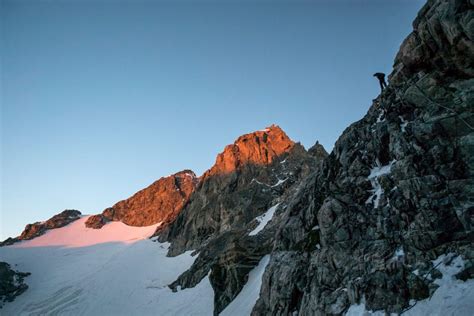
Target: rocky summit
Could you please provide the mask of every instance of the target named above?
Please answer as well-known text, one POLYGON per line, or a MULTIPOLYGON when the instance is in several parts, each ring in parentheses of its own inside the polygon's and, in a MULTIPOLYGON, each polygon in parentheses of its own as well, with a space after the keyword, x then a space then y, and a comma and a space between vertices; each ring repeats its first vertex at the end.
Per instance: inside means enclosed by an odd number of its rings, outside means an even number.
POLYGON ((217 156, 214 166, 207 171, 202 177, 205 178, 215 175, 222 175, 233 172, 248 165, 263 166, 271 164, 273 161, 285 153, 289 152, 295 144, 285 133, 279 126, 273 125, 265 129, 241 136, 232 144, 225 147, 224 151, 217 156))
POLYGON ((291 140, 281 128, 275 125, 240 137, 217 156, 215 164, 199 177, 187 170, 165 177, 97 215, 81 217, 79 211, 66 211, 45 222, 28 225, 20 237, 5 241, 0 251, 3 259, 33 273, 29 290, 8 265, 0 265, 0 282, 8 285, 8 300, 23 292, 15 301, 4 305, 6 314, 50 314, 231 315, 412 315, 472 315, 474 290, 474 2, 465 0, 428 0, 413 23, 413 31, 402 44, 396 57, 388 85, 370 106, 365 116, 344 131, 329 154, 318 142, 307 150, 300 144, 291 140))

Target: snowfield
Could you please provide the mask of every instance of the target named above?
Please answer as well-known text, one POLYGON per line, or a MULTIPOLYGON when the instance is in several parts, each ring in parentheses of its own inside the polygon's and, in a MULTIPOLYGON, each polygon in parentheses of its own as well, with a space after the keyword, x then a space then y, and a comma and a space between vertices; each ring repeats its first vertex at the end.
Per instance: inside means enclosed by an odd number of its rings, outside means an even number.
POLYGON ((213 315, 214 295, 213 290, 207 277, 202 280, 198 286, 173 293, 167 286, 192 265, 195 259, 189 251, 177 257, 166 257, 168 245, 148 240, 158 225, 146 227, 132 227, 119 222, 111 222, 98 231, 83 226, 88 217, 84 217, 65 227, 48 231, 45 235, 7 247, 0 248, 0 261, 6 261, 16 270, 33 273, 24 280, 30 288, 11 303, 6 303, 1 310, 1 315, 213 315))
MULTIPOLYGON (((214 292, 207 276, 196 287, 172 292, 167 286, 192 265, 197 256, 191 256, 192 250, 176 257, 165 257, 170 244, 153 241, 147 238, 152 235, 160 224, 146 227, 132 227, 119 222, 111 222, 98 230, 85 227, 84 223, 89 217, 85 216, 65 227, 48 231, 43 235, 32 240, 21 242, 8 247, 0 247, 0 261, 6 261, 16 270, 33 273, 24 280, 30 288, 11 303, 6 303, 1 310, 1 315, 141 315, 207 315, 212 316, 214 307, 214 292)), ((269 261, 269 256, 265 256, 257 267, 250 272, 249 280, 237 297, 223 313, 232 316, 249 315, 259 295, 264 270, 269 261)))

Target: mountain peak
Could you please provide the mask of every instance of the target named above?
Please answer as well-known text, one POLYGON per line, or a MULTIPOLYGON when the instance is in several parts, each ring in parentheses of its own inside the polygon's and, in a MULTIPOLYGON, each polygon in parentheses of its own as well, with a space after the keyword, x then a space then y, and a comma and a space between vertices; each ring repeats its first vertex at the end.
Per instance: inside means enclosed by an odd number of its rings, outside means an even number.
POLYGON ((226 146, 223 152, 218 155, 214 166, 205 173, 204 177, 211 175, 229 173, 237 169, 246 164, 265 165, 272 163, 275 158, 289 151, 295 144, 278 125, 273 124, 265 129, 242 135, 232 144, 226 146))

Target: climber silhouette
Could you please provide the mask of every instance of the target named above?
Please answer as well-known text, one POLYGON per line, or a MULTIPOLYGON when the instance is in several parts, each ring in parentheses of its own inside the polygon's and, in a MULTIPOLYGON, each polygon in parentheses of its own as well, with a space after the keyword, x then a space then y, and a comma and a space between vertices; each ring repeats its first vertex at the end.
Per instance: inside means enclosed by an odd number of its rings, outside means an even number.
POLYGON ((375 73, 373 76, 377 78, 379 81, 380 86, 381 90, 382 93, 384 89, 385 88, 387 87, 387 84, 385 80, 385 74, 383 73, 375 73))

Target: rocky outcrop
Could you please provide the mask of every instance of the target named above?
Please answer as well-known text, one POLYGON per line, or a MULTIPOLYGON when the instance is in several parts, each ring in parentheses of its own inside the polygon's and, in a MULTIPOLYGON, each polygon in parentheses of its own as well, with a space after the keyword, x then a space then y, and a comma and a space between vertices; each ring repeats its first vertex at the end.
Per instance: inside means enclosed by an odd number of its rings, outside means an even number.
MULTIPOLYGON (((204 173, 196 189, 189 202, 174 222, 160 232, 160 241, 172 241, 169 255, 176 255, 188 250, 197 248, 212 236, 229 230, 242 228, 257 216, 267 210, 271 201, 296 179, 295 171, 297 171, 294 164, 300 164, 300 159, 304 156, 310 157, 301 145, 295 143, 277 126, 273 125, 266 129, 241 136, 231 145, 226 146, 223 152, 218 155, 214 166, 204 173)), ((302 169, 306 164, 301 161, 302 169)))
POLYGON ((95 229, 99 229, 103 227, 106 223, 110 221, 110 220, 106 218, 103 214, 98 214, 96 215, 92 215, 86 220, 85 225, 86 227, 95 229))
POLYGON ((19 272, 11 269, 10 265, 4 262, 0 262, 0 309, 5 302, 12 302, 16 297, 20 295, 28 289, 28 285, 24 283, 24 278, 30 275, 30 273, 19 272))
POLYGON ((173 256, 194 248, 199 255, 192 267, 169 286, 173 289, 193 287, 208 275, 215 292, 215 313, 222 311, 241 290, 247 279, 249 271, 258 264, 259 260, 272 249, 276 227, 272 224, 280 214, 278 208, 272 221, 258 234, 249 236, 249 232, 258 225, 256 218, 273 206, 277 205, 284 197, 292 194, 296 191, 301 179, 313 172, 318 164, 327 154, 319 143, 308 152, 299 144, 295 143, 277 126, 273 125, 267 129, 244 135, 238 138, 233 145, 227 146, 217 158, 214 166, 205 172, 191 198, 174 222, 158 231, 159 240, 172 242, 168 254, 173 256))
MULTIPOLYGON (((264 276, 260 296, 252 315, 319 315, 342 314, 353 304, 364 302, 367 309, 398 313, 410 308, 410 302, 429 297, 436 287, 425 273, 435 275, 432 261, 442 254, 451 252, 461 256, 471 270, 474 263, 473 230, 474 204, 474 162, 473 158, 474 146, 474 88, 473 3, 468 1, 427 1, 414 23, 414 31, 404 42, 396 59, 389 86, 374 102, 364 118, 347 128, 337 142, 333 151, 318 170, 305 180, 297 194, 290 196, 277 233, 272 255, 264 276), (423 273, 412 273, 417 269, 423 273)), ((460 274, 473 277, 467 269, 460 274)))
POLYGON ((146 188, 138 192, 131 197, 121 201, 103 211, 103 213, 89 217, 85 224, 87 227, 99 229, 109 221, 120 221, 131 226, 147 226, 163 222, 169 222, 173 221, 186 203, 197 185, 198 179, 193 171, 185 170, 169 176, 161 178, 146 188))
POLYGON ((10 245, 22 240, 29 240, 35 238, 44 234, 47 230, 63 227, 73 222, 81 217, 81 212, 76 210, 66 210, 43 222, 38 222, 31 224, 27 224, 24 230, 21 235, 15 238, 9 238, 2 242, 0 246, 5 246, 10 245))

